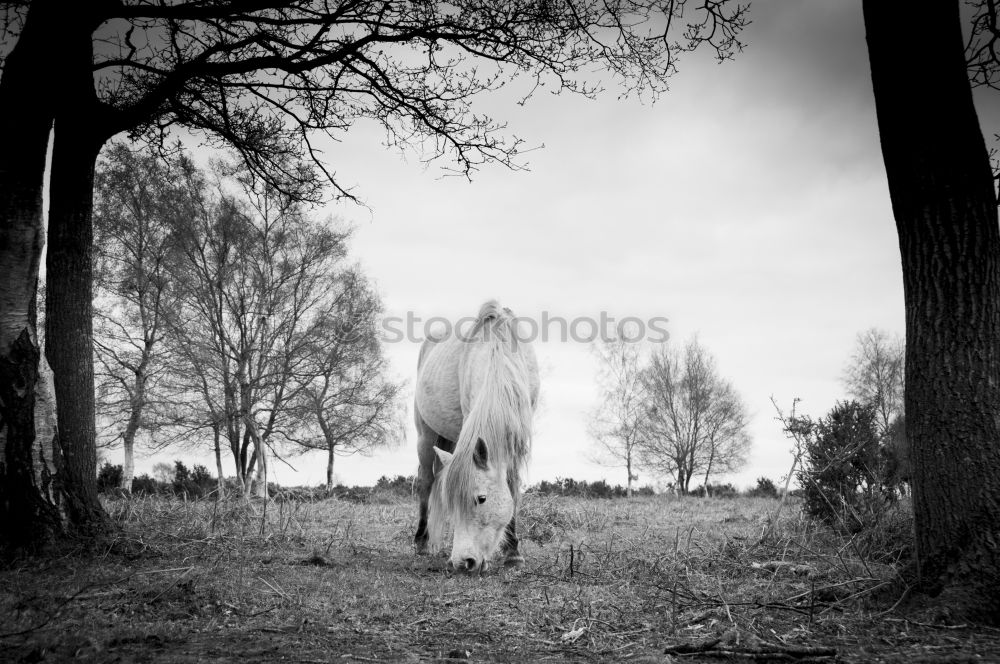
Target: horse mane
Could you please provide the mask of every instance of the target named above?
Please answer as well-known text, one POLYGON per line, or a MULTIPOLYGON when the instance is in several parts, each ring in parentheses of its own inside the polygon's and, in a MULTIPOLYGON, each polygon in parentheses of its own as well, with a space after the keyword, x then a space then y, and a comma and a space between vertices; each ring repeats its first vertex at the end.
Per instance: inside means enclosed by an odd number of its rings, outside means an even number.
POLYGON ((445 515, 469 515, 475 502, 475 467, 474 455, 477 441, 481 439, 485 444, 490 467, 506 468, 506 479, 514 500, 518 499, 521 473, 530 455, 533 409, 531 397, 530 372, 525 357, 519 350, 516 318, 510 309, 503 308, 493 299, 482 305, 472 330, 463 342, 484 344, 488 349, 485 377, 464 420, 451 462, 437 477, 431 491, 428 527, 431 544, 444 542, 445 515))

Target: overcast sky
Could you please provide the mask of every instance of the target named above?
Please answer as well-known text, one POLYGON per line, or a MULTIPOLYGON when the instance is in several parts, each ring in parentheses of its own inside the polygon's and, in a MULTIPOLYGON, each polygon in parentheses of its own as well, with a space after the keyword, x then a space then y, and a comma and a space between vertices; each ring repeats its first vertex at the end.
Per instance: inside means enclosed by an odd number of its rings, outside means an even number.
MULTIPOLYGON (((382 148, 380 132, 363 124, 327 152, 330 164, 369 206, 333 205, 327 211, 357 225, 352 251, 382 294, 389 316, 473 316, 484 299, 497 298, 521 316, 599 317, 665 316, 673 342, 683 342, 696 333, 750 407, 754 448, 746 470, 727 479, 745 487, 762 474, 778 481, 792 461, 769 397, 786 407, 801 397, 800 411, 819 417, 845 396, 841 376, 858 332, 873 326, 902 335, 905 326, 899 255, 877 135, 860 2, 754 0, 745 53, 720 66, 705 56, 684 59, 669 91, 655 106, 618 98, 612 83, 599 101, 541 94, 522 107, 499 95, 478 108, 508 121, 512 132, 543 148, 528 155, 530 173, 485 166, 469 183, 382 148)), ((596 365, 585 343, 535 342, 542 370, 542 406, 538 414, 529 482, 562 476, 624 483, 624 471, 593 465, 585 421, 597 402, 596 365)), ((338 458, 336 476, 346 484, 370 484, 381 475, 414 473, 416 434, 409 418, 408 439, 399 448, 373 457, 338 458)), ((407 400, 411 402, 419 344, 403 342, 387 345, 395 374, 409 383, 407 400)), ((277 463, 271 469, 282 484, 321 483, 325 465, 319 460, 292 459, 298 474, 277 463)), ((640 470, 640 486, 654 480, 640 470)), ((140 473, 153 462, 139 460, 140 473)))

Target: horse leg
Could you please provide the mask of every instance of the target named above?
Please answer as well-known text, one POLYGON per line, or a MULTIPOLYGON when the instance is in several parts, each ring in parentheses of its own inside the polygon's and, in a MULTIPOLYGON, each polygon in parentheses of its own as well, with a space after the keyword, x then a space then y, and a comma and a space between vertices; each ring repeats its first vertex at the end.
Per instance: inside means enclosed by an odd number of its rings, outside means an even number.
POLYGON ((524 559, 519 550, 519 542, 516 532, 516 516, 520 499, 520 478, 515 469, 509 468, 507 476, 507 483, 514 501, 514 513, 505 530, 505 535, 501 547, 501 551, 504 555, 504 566, 520 566, 524 565, 524 559))
POLYGON ((437 437, 424 427, 421 427, 418 443, 418 451, 419 465, 416 482, 416 488, 419 504, 418 524, 414 540, 417 555, 426 555, 428 551, 428 541, 427 522, 429 495, 434 481, 434 467, 435 455, 433 450, 437 437))
POLYGON ((516 534, 516 514, 506 526, 504 539, 501 550, 504 555, 504 565, 509 567, 514 566, 521 567, 525 561, 519 550, 519 541, 516 534))

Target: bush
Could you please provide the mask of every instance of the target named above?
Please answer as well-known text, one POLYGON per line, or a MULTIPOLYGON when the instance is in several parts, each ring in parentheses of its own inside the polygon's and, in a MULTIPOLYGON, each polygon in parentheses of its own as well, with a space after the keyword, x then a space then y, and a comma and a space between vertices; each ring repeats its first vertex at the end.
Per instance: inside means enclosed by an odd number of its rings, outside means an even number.
POLYGON ((394 494, 403 497, 407 497, 411 496, 414 477, 398 475, 391 479, 386 476, 379 477, 374 488, 379 491, 394 494))
POLYGON ((777 499, 780 496, 776 485, 770 478, 764 477, 757 478, 757 485, 748 491, 748 496, 752 497, 777 499))
POLYGON ((203 465, 195 465, 190 471, 182 461, 178 460, 174 462, 174 475, 171 487, 173 494, 188 499, 199 499, 209 495, 218 488, 216 480, 203 465))
POLYGON ((146 474, 133 478, 132 489, 133 495, 142 496, 147 496, 162 495, 172 493, 170 490, 164 490, 167 486, 146 474))
MULTIPOLYGON (((707 497, 730 499, 738 497, 740 492, 730 483, 712 485, 714 484, 708 483, 707 497)), ((688 495, 698 497, 704 497, 706 494, 704 486, 700 486, 695 489, 688 492, 688 495)))
MULTIPOLYGON (((583 480, 579 481, 571 478, 558 478, 553 482, 545 480, 527 489, 541 495, 548 495, 569 496, 587 498, 605 498, 605 499, 626 497, 628 491, 620 485, 610 485, 604 479, 591 482, 583 480)), ((653 495, 652 487, 644 487, 640 490, 633 489, 633 494, 646 495, 653 495)))
POLYGON ((825 418, 821 418, 815 425, 814 435, 808 437, 805 444, 802 469, 797 474, 804 493, 803 509, 806 514, 848 532, 855 533, 878 524, 886 506, 895 500, 895 490, 887 487, 888 467, 886 455, 879 443, 873 407, 854 401, 838 403, 825 418))
POLYGON ((113 493, 119 490, 124 474, 122 465, 113 465, 106 461, 99 470, 97 478, 97 485, 99 493, 113 493))

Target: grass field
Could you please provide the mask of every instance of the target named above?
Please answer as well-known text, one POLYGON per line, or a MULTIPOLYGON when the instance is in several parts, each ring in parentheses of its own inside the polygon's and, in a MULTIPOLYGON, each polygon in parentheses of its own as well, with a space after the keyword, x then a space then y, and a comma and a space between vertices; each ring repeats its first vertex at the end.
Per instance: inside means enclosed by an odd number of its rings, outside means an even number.
POLYGON ((639 497, 631 501, 525 497, 519 526, 526 566, 474 577, 450 575, 442 558, 415 557, 411 547, 415 508, 409 499, 387 495, 375 502, 270 503, 265 515, 260 503, 141 499, 108 501, 107 507, 123 531, 106 549, 95 553, 68 552, 59 558, 19 563, 0 569, 0 661, 59 661, 126 662, 621 661, 654 662, 715 661, 916 662, 1000 661, 1000 631, 950 622, 948 614, 898 601, 905 588, 897 576, 904 552, 889 537, 840 538, 801 519, 794 504, 787 507, 773 537, 760 542, 775 500, 639 497))

